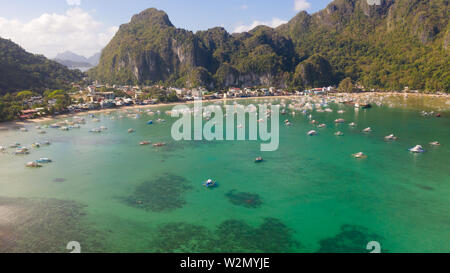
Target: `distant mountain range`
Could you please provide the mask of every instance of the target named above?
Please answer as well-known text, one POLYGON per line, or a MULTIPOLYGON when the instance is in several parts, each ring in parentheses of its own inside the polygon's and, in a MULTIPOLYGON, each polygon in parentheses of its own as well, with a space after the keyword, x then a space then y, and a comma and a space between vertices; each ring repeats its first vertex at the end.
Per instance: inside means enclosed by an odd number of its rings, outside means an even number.
POLYGON ((47 89, 58 89, 70 87, 70 83, 82 80, 84 74, 76 70, 71 70, 64 66, 54 61, 48 59, 41 55, 37 55, 26 52, 23 48, 9 40, 0 38, 0 95, 10 92, 24 90, 43 91, 47 89))
POLYGON ((154 9, 148 9, 132 17, 130 23, 122 25, 114 37, 104 50, 98 66, 88 72, 91 78, 105 83, 136 84, 146 84, 164 82, 177 86, 205 86, 216 89, 232 86, 270 85, 293 89, 337 84, 347 76, 368 88, 400 90, 407 86, 411 89, 448 92, 450 88, 449 50, 450 40, 449 9, 448 0, 380 0, 381 5, 372 5, 366 0, 335 0, 323 10, 311 15, 302 11, 286 24, 274 29, 262 25, 246 33, 230 34, 224 29, 219 27, 194 33, 174 26, 165 12, 154 9))
POLYGON ((101 54, 101 53, 94 54, 94 55, 88 58, 85 57, 74 53, 70 51, 65 51, 65 52, 58 54, 53 60, 72 69, 77 69, 86 70, 95 66, 98 65, 101 54))

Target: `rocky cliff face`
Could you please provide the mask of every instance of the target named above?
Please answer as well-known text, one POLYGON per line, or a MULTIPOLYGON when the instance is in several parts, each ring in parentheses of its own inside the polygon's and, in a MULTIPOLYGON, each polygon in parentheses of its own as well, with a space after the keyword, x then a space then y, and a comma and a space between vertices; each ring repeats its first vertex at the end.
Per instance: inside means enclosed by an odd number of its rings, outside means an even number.
POLYGON ((107 82, 127 84, 142 84, 163 81, 171 84, 189 86, 201 85, 217 88, 232 86, 272 85, 294 88, 309 87, 326 84, 336 84, 346 76, 369 87, 391 89, 401 89, 405 86, 416 89, 439 90, 449 91, 450 77, 447 66, 449 59, 447 47, 449 43, 448 0, 423 1, 419 0, 381 0, 381 5, 369 5, 367 0, 335 0, 323 10, 311 15, 302 11, 288 23, 275 29, 263 26, 258 27, 246 33, 230 34, 223 28, 215 28, 195 33, 174 27, 165 13, 155 9, 148 9, 133 17, 129 23, 121 26, 117 34, 104 50, 99 65, 90 72, 91 77, 107 82))

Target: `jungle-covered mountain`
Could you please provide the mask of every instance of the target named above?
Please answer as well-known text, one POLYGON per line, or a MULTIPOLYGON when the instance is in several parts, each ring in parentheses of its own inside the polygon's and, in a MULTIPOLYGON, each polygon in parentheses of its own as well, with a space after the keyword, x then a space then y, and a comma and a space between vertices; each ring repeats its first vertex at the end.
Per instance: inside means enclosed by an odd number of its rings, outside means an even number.
POLYGON ((381 5, 370 5, 367 0, 335 0, 323 10, 311 15, 302 11, 286 24, 274 29, 262 25, 248 32, 231 34, 219 27, 194 33, 174 26, 165 12, 154 9, 148 9, 132 17, 130 23, 122 25, 115 36, 102 52, 99 65, 88 73, 91 77, 102 82, 125 84, 147 84, 163 82, 179 86, 204 86, 215 89, 233 86, 275 86, 293 89, 334 85, 348 77, 367 88, 401 90, 406 86, 412 89, 449 92, 450 86, 450 59, 449 55, 450 33, 448 0, 380 0, 381 5))
POLYGON ((67 87, 73 82, 82 80, 83 75, 80 71, 72 70, 56 62, 50 60, 41 55, 35 55, 27 52, 17 44, 9 40, 0 38, 0 95, 11 92, 23 90, 32 90, 37 92, 41 92, 47 89, 58 89, 67 87))

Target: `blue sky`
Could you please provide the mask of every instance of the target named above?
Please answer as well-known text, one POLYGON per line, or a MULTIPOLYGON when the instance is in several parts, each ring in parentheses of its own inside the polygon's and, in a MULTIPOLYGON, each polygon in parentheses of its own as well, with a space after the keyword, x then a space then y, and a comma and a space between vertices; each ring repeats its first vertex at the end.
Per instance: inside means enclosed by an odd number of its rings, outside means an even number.
POLYGON ((193 31, 202 30, 221 25, 231 32, 245 31, 259 24, 266 24, 270 26, 276 26, 289 20, 298 12, 302 10, 312 13, 324 8, 332 0, 183 0, 41 0, 37 1, 27 0, 0 0, 0 37, 9 38, 18 43, 31 52, 42 54, 51 57, 62 51, 69 50, 87 56, 91 55, 100 50, 112 37, 120 24, 129 22, 131 16, 147 8, 154 7, 166 11, 175 26, 193 31))

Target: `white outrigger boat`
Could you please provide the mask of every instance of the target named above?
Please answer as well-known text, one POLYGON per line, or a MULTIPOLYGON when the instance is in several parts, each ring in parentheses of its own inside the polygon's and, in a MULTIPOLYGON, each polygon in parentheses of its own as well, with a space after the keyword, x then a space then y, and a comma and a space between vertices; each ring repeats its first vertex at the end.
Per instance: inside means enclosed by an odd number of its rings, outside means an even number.
POLYGON ((386 135, 385 140, 389 141, 393 141, 398 140, 398 136, 397 138, 394 134, 392 134, 387 136, 386 135))
POLYGON ((103 131, 99 128, 94 128, 90 130, 90 132, 95 133, 100 133, 103 131))
POLYGON ((414 147, 409 149, 410 152, 417 153, 424 153, 425 151, 421 145, 417 145, 414 147))
POLYGON ((363 159, 367 158, 367 154, 366 156, 363 152, 358 152, 360 153, 353 154, 352 156, 357 159, 363 159))
POLYGON ((18 148, 17 148, 14 154, 17 155, 24 155, 29 154, 29 152, 28 148, 24 147, 20 147, 18 148))
POLYGON ((26 167, 33 168, 39 168, 43 166, 39 164, 39 163, 35 161, 33 162, 28 162, 26 165, 26 167))

